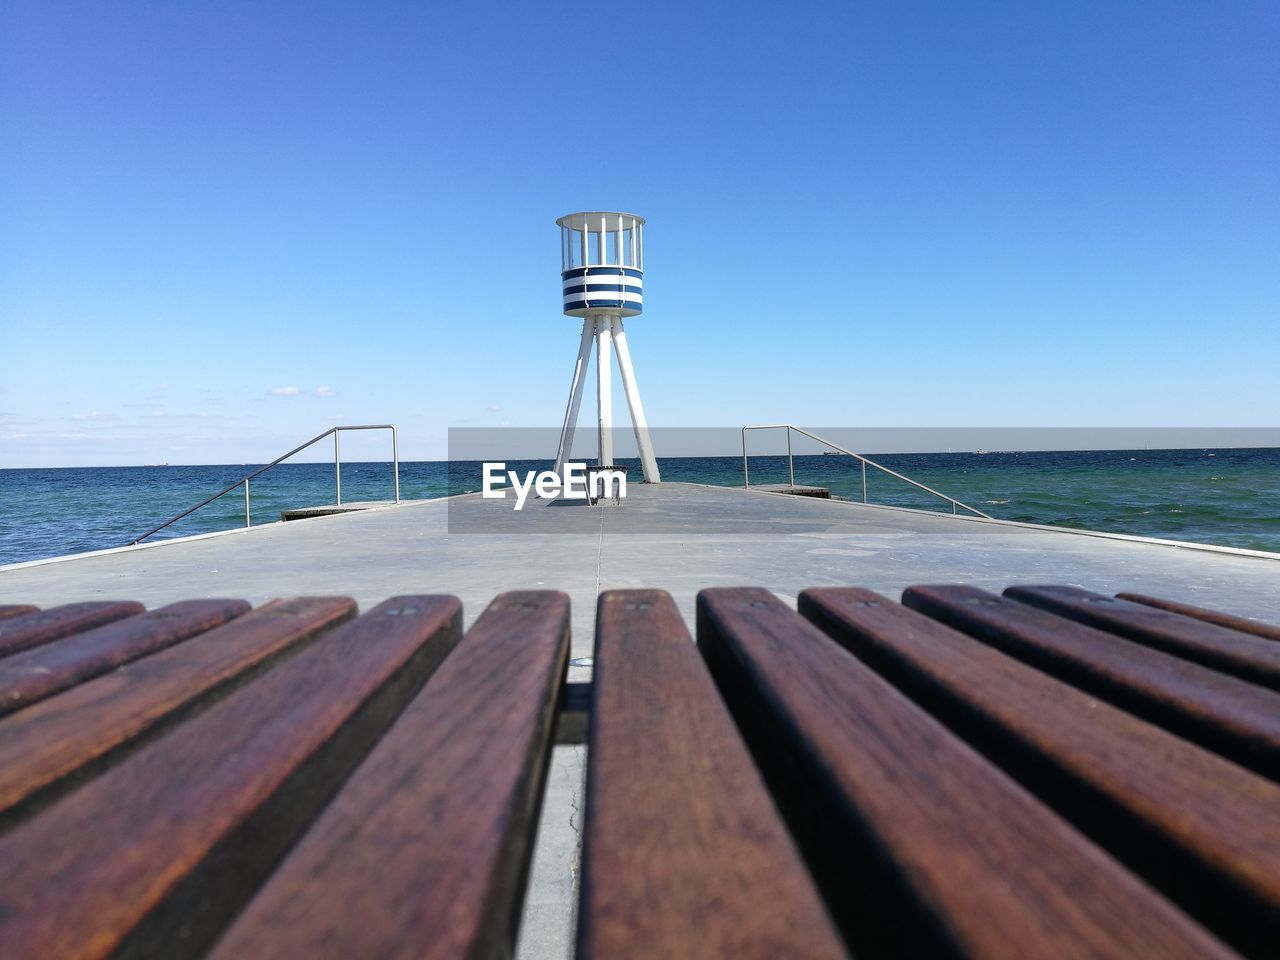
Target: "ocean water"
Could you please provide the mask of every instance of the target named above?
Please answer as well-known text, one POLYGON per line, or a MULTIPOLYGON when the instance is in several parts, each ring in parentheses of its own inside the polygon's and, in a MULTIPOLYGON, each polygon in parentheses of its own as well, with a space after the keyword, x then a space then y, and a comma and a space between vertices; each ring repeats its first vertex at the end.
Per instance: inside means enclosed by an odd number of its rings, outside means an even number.
MULTIPOLYGON (((1280 449, 1220 449, 871 455, 878 462, 998 518, 1280 552, 1280 449)), ((0 469, 0 565, 122 545, 248 473, 255 465, 34 469, 0 469)), ((334 502, 333 464, 283 464, 251 481, 251 519, 254 524, 277 522, 281 509, 334 502)), ((401 463, 401 498, 426 499, 478 488, 479 465, 438 462, 401 463)), ((795 457, 796 483, 828 486, 839 496, 861 500, 861 471, 849 457, 816 455, 795 457)), ((741 457, 659 458, 663 479, 733 486, 742 485, 741 457)), ((244 526, 244 496, 239 488, 154 536, 159 540, 244 526)), ((386 463, 343 463, 343 501, 392 499, 391 466, 386 463)), ((950 505, 876 471, 867 471, 870 502, 950 512, 950 505)), ((750 466, 752 484, 787 481, 786 457, 752 456, 750 466)), ((547 469, 550 462, 512 461, 511 469, 547 469)), ((638 462, 630 461, 632 477, 641 475, 638 462)))

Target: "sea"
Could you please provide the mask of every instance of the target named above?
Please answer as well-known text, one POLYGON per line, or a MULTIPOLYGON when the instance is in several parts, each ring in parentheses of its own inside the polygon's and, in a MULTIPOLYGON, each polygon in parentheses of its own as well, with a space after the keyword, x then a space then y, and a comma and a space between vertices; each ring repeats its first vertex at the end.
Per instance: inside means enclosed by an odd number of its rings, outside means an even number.
MULTIPOLYGON (((1001 519, 1280 552, 1280 449, 1250 449, 952 453, 871 455, 877 462, 994 517, 1001 519)), ((255 465, 231 465, 21 469, 0 469, 0 565, 122 546, 249 473, 255 465)), ((250 522, 254 525, 278 522, 281 510, 334 502, 334 469, 331 463, 282 463, 250 482, 250 522)), ((402 499, 428 499, 478 489, 480 465, 455 462, 402 462, 399 469, 402 499)), ((829 487, 836 496, 862 500, 862 473, 856 461, 840 454, 795 457, 796 483, 829 487)), ((243 488, 237 488, 149 538, 155 541, 245 526, 243 488)), ((741 456, 658 458, 663 480, 734 486, 744 483, 741 456)), ((394 492, 389 462, 342 464, 342 501, 391 500, 394 492)), ((873 469, 868 471, 868 502, 951 513, 951 505, 873 469)), ((786 457, 752 456, 751 484, 787 482, 786 457)), ((508 469, 549 469, 550 461, 512 461, 508 469)), ((640 476, 639 462, 631 461, 629 476, 640 476)))

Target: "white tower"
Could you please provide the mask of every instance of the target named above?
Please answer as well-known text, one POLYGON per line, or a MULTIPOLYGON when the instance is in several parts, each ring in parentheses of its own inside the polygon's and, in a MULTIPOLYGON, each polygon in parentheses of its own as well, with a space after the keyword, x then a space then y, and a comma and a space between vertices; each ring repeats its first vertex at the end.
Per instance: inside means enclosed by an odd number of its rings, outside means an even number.
POLYGON ((556 220, 561 232, 563 310, 566 315, 583 318, 581 339, 555 465, 556 472, 563 475, 564 464, 570 455, 593 340, 596 348, 598 415, 598 463, 613 464, 611 383, 612 347, 616 345, 620 370, 646 483, 658 483, 660 478, 621 320, 639 315, 643 307, 643 218, 620 212, 580 212, 556 220))

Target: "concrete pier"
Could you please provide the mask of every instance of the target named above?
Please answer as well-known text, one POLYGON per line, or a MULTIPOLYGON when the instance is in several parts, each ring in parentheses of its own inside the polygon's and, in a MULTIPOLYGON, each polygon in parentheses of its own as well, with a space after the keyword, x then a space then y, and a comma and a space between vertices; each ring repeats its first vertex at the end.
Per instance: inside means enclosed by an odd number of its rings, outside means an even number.
MULTIPOLYGON (((763 585, 791 604, 804 587, 841 584, 867 586, 896 599, 907 585, 926 583, 964 583, 996 591, 1014 583, 1064 583, 1106 593, 1126 590, 1161 595, 1275 622, 1280 620, 1280 555, 1044 528, 743 489, 669 483, 629 486, 624 503, 605 506, 531 499, 519 513, 510 500, 482 500, 478 495, 365 509, 298 523, 280 524, 0 568, 0 603, 56 604, 89 599, 136 599, 150 608, 181 599, 214 596, 244 598, 257 605, 277 596, 332 594, 355 596, 363 610, 395 594, 442 592, 461 597, 468 626, 495 595, 509 589, 556 588, 569 593, 573 607, 572 658, 591 658, 595 597, 604 589, 648 586, 669 590, 692 630, 696 592, 708 586, 763 585)), ((568 957, 572 937, 584 747, 558 747, 553 761, 521 938, 522 957, 568 957)), ((570 680, 589 679, 590 666, 571 666, 570 680)))

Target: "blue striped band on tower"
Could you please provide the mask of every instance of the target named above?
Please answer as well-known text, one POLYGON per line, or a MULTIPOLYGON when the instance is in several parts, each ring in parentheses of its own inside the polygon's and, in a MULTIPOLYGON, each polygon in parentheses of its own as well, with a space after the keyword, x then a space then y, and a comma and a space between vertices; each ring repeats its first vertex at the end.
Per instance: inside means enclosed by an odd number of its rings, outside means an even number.
POLYGON ((643 272, 635 268, 597 265, 566 270, 562 274, 563 312, 568 315, 581 317, 596 311, 615 312, 626 318, 638 315, 643 311, 643 272))

